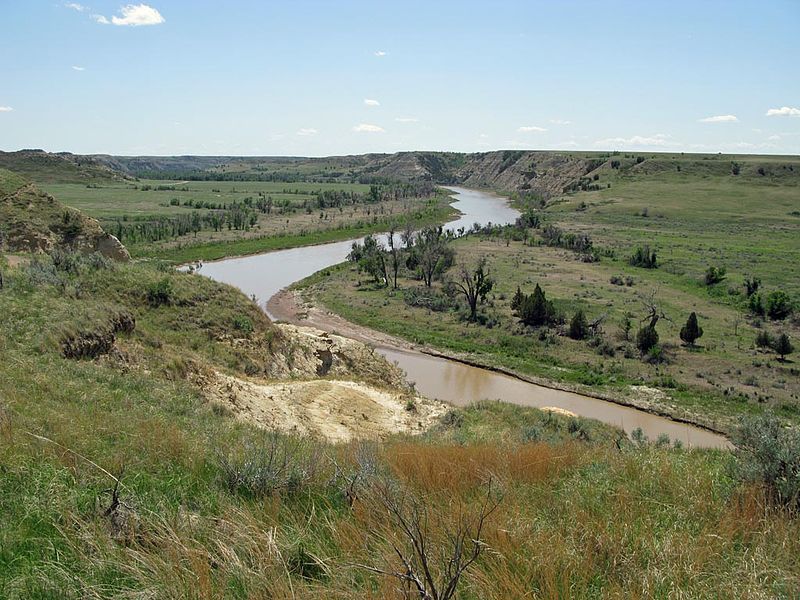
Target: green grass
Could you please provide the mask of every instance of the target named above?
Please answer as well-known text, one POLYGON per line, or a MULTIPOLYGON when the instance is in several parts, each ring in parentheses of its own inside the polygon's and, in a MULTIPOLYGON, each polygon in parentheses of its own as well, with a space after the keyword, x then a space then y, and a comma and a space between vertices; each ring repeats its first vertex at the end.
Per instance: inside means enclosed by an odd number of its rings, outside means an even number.
POLYGON ((385 230, 392 223, 410 221, 417 226, 445 222, 456 213, 449 205, 450 199, 442 192, 433 197, 344 206, 341 210, 335 208, 317 209, 315 192, 325 190, 363 192, 370 190, 368 185, 351 183, 295 183, 144 180, 133 182, 84 185, 68 184, 50 184, 44 188, 62 202, 100 220, 102 226, 112 234, 117 232, 118 224, 127 225, 140 221, 189 215, 196 210, 206 214, 210 209, 198 209, 182 205, 189 200, 193 203, 211 202, 221 206, 255 197, 260 193, 273 199, 274 206, 269 214, 258 213, 258 223, 250 231, 224 230, 217 232, 207 230, 154 242, 122 240, 134 257, 161 258, 179 263, 197 260, 211 260, 227 257, 343 240, 385 230))
MULTIPOLYGON (((398 598, 396 581, 353 565, 401 569, 391 543, 408 544, 380 501, 380 489, 419 503, 426 516, 427 543, 438 557, 458 525, 477 513, 490 475, 502 500, 481 534, 487 550, 464 575, 456 598, 668 598, 794 598, 800 588, 800 520, 767 505, 761 489, 737 481, 729 452, 622 443, 617 448, 618 431, 600 424, 492 402, 456 410, 426 436, 334 446, 310 439, 275 438, 211 405, 190 375, 214 369, 240 376, 265 377, 290 349, 258 307, 233 288, 150 261, 112 267, 86 260, 74 275, 54 270, 48 259, 11 270, 0 255, 6 284, 0 294, 0 598, 260 598, 398 598), (95 359, 68 360, 59 353, 62 338, 102 331, 122 312, 136 318, 134 332, 117 334, 116 351, 95 359), (289 451, 287 484, 265 492, 247 486, 259 477, 248 465, 263 465, 263 453, 275 443, 289 451), (170 303, 155 307, 148 302, 147 289, 165 280, 171 283, 170 303), (112 480, 101 469, 121 475, 120 507, 110 513, 112 480), (358 473, 356 501, 349 506, 346 481, 358 473), (253 325, 245 340, 235 326, 245 318, 253 325)), ((608 285, 609 275, 628 271, 638 280, 634 290, 660 284, 669 311, 696 309, 714 347, 689 355, 692 377, 698 360, 737 357, 727 333, 737 301, 696 284, 697 266, 689 249, 662 257, 672 265, 651 273, 626 267, 624 257, 586 266, 567 251, 474 239, 458 242, 461 255, 489 255, 500 284, 491 310, 501 315, 518 278, 540 282, 563 310, 585 307, 590 316, 633 305, 632 291, 608 285)), ((343 286, 348 297, 319 290, 379 326, 465 351, 500 348, 508 331, 464 326, 447 315, 414 313, 414 320, 399 320, 406 309, 383 290, 343 286)), ((633 381, 632 366, 608 361, 600 372, 597 358, 576 341, 541 347, 524 336, 506 355, 555 379, 561 364, 569 381, 633 381)), ((593 195, 577 195, 547 210, 547 219, 587 228, 606 219, 604 244, 631 242, 628 208, 607 216, 603 209, 630 201, 622 181, 613 180, 620 200, 575 212, 582 198, 598 202, 593 195)), ((668 388, 677 403, 713 411, 722 404, 711 385, 703 392, 683 386, 668 388)), ((758 373, 763 386, 793 380, 772 359, 756 354, 748 358, 769 362, 758 373)), ((792 271, 784 275, 769 256, 762 263, 765 286, 791 285, 792 271)), ((733 218, 725 217, 728 235, 719 234, 719 246, 733 258, 732 245, 750 246, 733 234, 733 218)), ((311 281, 352 282, 355 278, 345 266, 311 281)), ((647 384, 666 374, 680 380, 677 363, 666 372, 647 372, 647 384)), ((447 565, 437 558, 431 566, 437 574, 447 565)), ((767 248, 773 228, 757 243, 767 248)), ((675 239, 685 226, 675 217, 675 239)), ((715 227, 711 217, 696 231, 715 227)), ((729 265, 730 280, 741 272, 729 265)))
POLYGON ((88 185, 55 183, 44 185, 44 189, 64 203, 106 223, 122 219, 133 219, 145 217, 184 214, 194 209, 187 207, 170 205, 171 199, 178 199, 182 205, 185 201, 222 203, 241 202, 246 196, 255 197, 259 192, 272 197, 276 205, 286 200, 296 207, 314 198, 314 192, 328 190, 366 192, 370 186, 362 184, 312 183, 191 181, 159 180, 144 179, 133 182, 111 182, 88 185), (148 185, 151 189, 143 190, 148 185), (166 187, 174 189, 157 189, 166 187))
POLYGON ((328 243, 361 237, 368 234, 386 231, 393 223, 410 221, 415 227, 445 222, 455 215, 455 211, 446 202, 438 201, 407 216, 376 218, 371 223, 323 230, 301 231, 295 234, 248 238, 236 240, 196 244, 166 249, 150 249, 146 246, 133 246, 134 256, 145 258, 157 258, 180 264, 200 260, 210 261, 232 256, 239 256, 304 246, 328 243))
MULTIPOLYGON (((502 599, 532 593, 542 597, 660 597, 678 592, 696 598, 757 596, 790 597, 799 584, 800 522, 765 506, 761 493, 730 478, 729 453, 613 443, 619 432, 600 424, 492 402, 456 410, 437 429, 419 439, 393 438, 382 444, 331 445, 313 440, 277 439, 211 406, 186 374, 209 367, 240 375, 264 369, 282 347, 273 327, 255 305, 233 288, 147 263, 102 268, 84 263, 74 275, 52 270, 45 261, 8 271, 0 300, 0 512, 0 596, 5 598, 232 597, 358 598, 393 595, 394 582, 353 565, 397 566, 390 540, 406 545, 396 524, 387 520, 378 492, 387 483, 421 503, 428 516, 428 544, 441 549, 463 515, 476 514, 488 472, 503 500, 481 536, 488 549, 462 579, 458 598, 502 599), (133 333, 118 333, 117 352, 91 360, 68 360, 59 351, 60 336, 99 329, 121 310, 137 319, 133 333), (243 466, 261 460, 258 449, 277 443, 288 450, 292 484, 269 492, 249 491, 256 474, 243 466), (165 279, 171 283, 171 303, 156 307, 147 303, 147 288, 165 279), (236 321, 244 315, 254 325, 248 343, 234 343, 236 321), (343 477, 360 473, 356 505, 349 508, 343 477), (100 469, 121 476, 120 507, 110 513, 112 479, 100 469), (235 473, 242 475, 234 487, 225 482, 235 473)), ((445 565, 437 559, 431 567, 437 572, 445 565)))
MULTIPOLYGON (((759 327, 785 332, 800 342, 800 320, 761 323, 747 316, 742 282, 747 275, 760 276, 764 291, 785 290, 800 308, 800 218, 791 213, 800 210, 800 162, 761 157, 738 176, 718 173, 730 169, 730 162, 673 157, 631 164, 620 172, 607 165, 597 171, 601 191, 576 193, 551 200, 540 218, 571 232, 589 232, 596 246, 611 254, 597 263, 584 263, 572 251, 477 235, 454 242, 459 259, 469 263, 486 256, 496 285, 483 312, 492 327, 466 323, 461 312, 439 313, 406 305, 401 293, 378 289, 348 265, 328 270, 327 277, 313 276, 300 285, 330 309, 355 322, 434 348, 467 355, 472 361, 566 384, 584 386, 582 390, 654 406, 651 398, 640 398, 631 386, 644 385, 661 389, 665 395, 654 408, 719 429, 728 429, 737 416, 773 409, 794 422, 800 413, 800 373, 796 358, 784 363, 752 346, 759 327), (615 356, 601 356, 587 343, 552 334, 545 339, 519 325, 509 305, 518 285, 529 294, 538 282, 567 319, 582 308, 590 320, 604 316, 603 337, 615 350, 615 356), (631 343, 620 339, 620 327, 626 313, 631 314, 634 336, 645 313, 640 296, 653 294, 672 321, 660 320, 658 331, 671 356, 670 364, 654 366, 642 362, 631 343), (692 310, 697 313, 705 333, 695 351, 680 347, 679 331, 692 310), (637 246, 647 244, 658 252, 660 268, 652 270, 633 267, 626 262, 637 246), (710 287, 701 280, 710 264, 727 268, 724 282, 710 287), (614 276, 633 278, 632 287, 612 285, 614 276), (756 174, 761 165, 766 165, 766 176, 756 174)), ((403 288, 422 285, 407 274, 400 283, 403 288)))

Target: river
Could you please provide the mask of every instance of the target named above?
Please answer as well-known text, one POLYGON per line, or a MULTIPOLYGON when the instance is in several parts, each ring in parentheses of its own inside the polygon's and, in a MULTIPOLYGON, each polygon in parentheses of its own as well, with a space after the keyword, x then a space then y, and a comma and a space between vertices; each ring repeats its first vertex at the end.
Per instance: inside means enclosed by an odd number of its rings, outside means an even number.
MULTIPOLYGON (((707 447, 728 447, 730 442, 725 437, 692 425, 681 423, 634 408, 575 393, 537 385, 508 375, 399 347, 379 346, 377 350, 399 365, 422 394, 461 406, 483 399, 500 400, 526 406, 562 408, 579 415, 597 419, 622 428, 629 433, 638 427, 653 440, 663 433, 690 446, 707 447)), ((284 250, 205 263, 199 272, 213 279, 233 285, 256 298, 262 306, 282 289, 318 271, 344 261, 355 239, 339 242, 284 250)), ((482 192, 450 186, 455 198, 453 205, 462 215, 446 225, 447 230, 470 229, 474 223, 508 224, 513 222, 520 213, 509 206, 506 199, 482 192)), ((272 319, 282 316, 271 314, 272 319)))

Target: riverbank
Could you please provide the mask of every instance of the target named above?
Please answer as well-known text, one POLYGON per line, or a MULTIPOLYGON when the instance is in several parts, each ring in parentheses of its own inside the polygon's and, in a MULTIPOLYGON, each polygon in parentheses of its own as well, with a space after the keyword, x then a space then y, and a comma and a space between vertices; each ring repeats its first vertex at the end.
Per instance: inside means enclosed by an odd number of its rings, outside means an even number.
POLYGON ((268 312, 274 319, 293 324, 313 327, 375 346, 379 350, 400 351, 421 354, 439 358, 510 377, 520 381, 551 390, 568 393, 633 409, 680 424, 698 428, 697 435, 703 437, 708 444, 719 447, 729 447, 724 430, 710 426, 700 420, 688 418, 665 408, 665 396, 660 390, 646 386, 630 386, 626 389, 620 388, 614 394, 598 392, 589 386, 571 385, 540 377, 535 377, 480 360, 471 356, 415 344, 406 339, 353 322, 319 304, 301 284, 300 289, 283 290, 271 298, 266 306, 268 312), (706 437, 700 431, 708 432, 706 437))

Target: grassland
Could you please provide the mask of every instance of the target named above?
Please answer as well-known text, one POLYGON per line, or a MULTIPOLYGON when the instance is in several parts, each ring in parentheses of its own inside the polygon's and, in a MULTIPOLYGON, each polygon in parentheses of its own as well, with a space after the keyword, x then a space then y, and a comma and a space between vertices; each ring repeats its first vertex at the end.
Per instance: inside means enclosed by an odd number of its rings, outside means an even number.
POLYGON ((0 291, 0 518, 0 596, 7 598, 403 598, 397 581, 357 565, 394 569, 400 566, 392 545, 410 550, 399 523, 388 517, 383 494, 423 511, 434 575, 442 573, 451 535, 478 515, 490 473, 499 507, 486 522, 481 538, 486 550, 462 578, 457 598, 660 598, 681 595, 694 598, 794 597, 800 587, 800 521, 768 506, 761 491, 732 478, 730 453, 614 442, 619 433, 600 425, 492 402, 452 412, 438 428, 422 438, 393 438, 381 446, 361 443, 337 446, 274 435, 239 422, 207 402, 185 374, 202 364, 240 375, 265 366, 281 348, 271 325, 257 307, 233 288, 150 264, 108 265, 89 258, 68 269, 56 268, 46 259, 13 269, 0 257, 6 283, 0 291), (133 331, 119 332, 113 350, 94 359, 72 360, 61 355, 63 337, 101 331, 122 312, 136 319, 133 331), (157 306, 148 300, 148 289, 168 280, 171 302, 157 306), (271 469, 266 457, 276 445, 286 455, 285 471, 271 469), (238 326, 245 318, 251 323, 246 334, 238 326))
POLYGON ((392 199, 375 203, 359 203, 336 207, 317 208, 317 195, 324 190, 365 194, 371 186, 357 183, 295 183, 141 180, 136 182, 110 182, 87 184, 46 184, 45 189, 66 205, 76 208, 97 219, 106 230, 118 236, 134 257, 160 258, 178 262, 205 260, 347 239, 385 230, 390 224, 411 222, 418 226, 447 221, 454 213, 446 195, 437 193, 425 198, 392 199), (252 211, 257 220, 244 231, 224 227, 217 231, 206 226, 197 231, 156 240, 127 235, 126 231, 139 224, 167 222, 171 219, 221 212, 221 207, 240 205, 255 198, 269 200, 269 211, 252 211))
MULTIPOLYGON (((603 257, 598 263, 584 263, 574 251, 543 245, 535 232, 531 244, 489 235, 473 235, 453 243, 460 260, 470 264, 485 256, 496 283, 482 319, 490 326, 466 323, 460 310, 438 312, 406 304, 403 293, 378 288, 347 264, 302 284, 325 306, 353 321, 406 338, 413 342, 468 356, 473 361, 584 388, 588 391, 636 402, 629 396, 632 384, 658 388, 666 394, 658 410, 724 430, 739 416, 771 408, 795 423, 800 417, 800 372, 795 361, 779 362, 776 355, 753 347, 758 331, 787 332, 796 343, 800 335, 797 318, 776 322, 748 317, 743 282, 745 276, 759 276, 766 291, 783 290, 800 303, 800 160, 778 159, 769 164, 763 157, 751 167, 740 157, 740 176, 731 175, 731 160, 674 156, 643 160, 621 156, 621 169, 602 165, 589 180, 601 189, 554 197, 539 214, 544 222, 574 233, 588 233, 603 257), (603 317, 602 354, 585 342, 524 329, 513 315, 509 303, 519 285, 528 294, 538 282, 567 319, 580 308, 590 320, 603 317), (653 295, 672 322, 661 320, 658 328, 669 358, 668 364, 647 365, 620 332, 626 315, 631 318, 633 336, 646 313, 640 297, 653 295), (678 333, 691 311, 696 311, 705 332, 696 349, 683 348, 678 333), (627 264, 635 248, 647 244, 658 252, 659 269, 642 269, 627 264), (726 280, 710 287, 703 282, 704 271, 711 265, 727 268, 726 280), (614 278, 631 278, 632 286, 612 284, 614 278), (766 163, 765 176, 757 172, 766 163)), ((401 287, 418 287, 422 283, 406 277, 401 287)))

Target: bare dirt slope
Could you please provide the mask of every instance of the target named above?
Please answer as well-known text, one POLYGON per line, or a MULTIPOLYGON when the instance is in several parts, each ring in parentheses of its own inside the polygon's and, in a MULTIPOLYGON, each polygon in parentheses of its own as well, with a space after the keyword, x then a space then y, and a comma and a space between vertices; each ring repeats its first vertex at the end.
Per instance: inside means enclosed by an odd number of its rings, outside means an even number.
POLYGON ((229 410, 238 418, 266 428, 302 435, 308 435, 333 442, 344 442, 354 439, 379 439, 395 433, 417 434, 426 431, 446 410, 446 405, 400 391, 391 391, 360 382, 340 380, 274 381, 239 378, 213 372, 198 378, 196 382, 211 401, 229 410))

